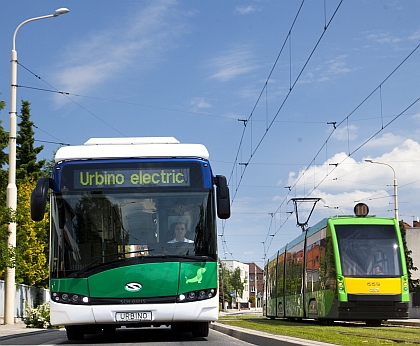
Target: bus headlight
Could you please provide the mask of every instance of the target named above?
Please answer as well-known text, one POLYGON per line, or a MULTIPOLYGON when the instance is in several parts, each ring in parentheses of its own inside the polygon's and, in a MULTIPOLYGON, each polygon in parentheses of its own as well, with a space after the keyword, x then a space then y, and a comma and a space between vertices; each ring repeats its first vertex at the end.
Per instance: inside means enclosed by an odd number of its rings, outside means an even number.
POLYGON ((177 300, 178 303, 195 301, 208 299, 213 298, 216 294, 217 290, 213 288, 209 289, 196 291, 192 291, 188 292, 178 295, 177 300))
POLYGON ((65 293, 57 292, 53 292, 51 295, 53 301, 58 303, 71 304, 88 304, 89 302, 89 297, 85 296, 81 296, 77 294, 65 293))

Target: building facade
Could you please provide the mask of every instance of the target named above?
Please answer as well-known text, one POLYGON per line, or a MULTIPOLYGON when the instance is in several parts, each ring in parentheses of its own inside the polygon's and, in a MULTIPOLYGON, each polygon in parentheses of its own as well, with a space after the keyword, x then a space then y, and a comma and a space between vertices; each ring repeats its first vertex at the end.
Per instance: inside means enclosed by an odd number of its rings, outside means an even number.
POLYGON ((244 285, 244 289, 241 297, 233 297, 234 306, 231 307, 240 308, 249 308, 249 299, 250 295, 249 290, 249 265, 244 263, 233 260, 222 260, 221 262, 225 265, 227 269, 231 272, 235 271, 236 267, 240 269, 240 276, 241 280, 244 285))
POLYGON ((254 297, 254 302, 249 306, 252 308, 258 308, 262 307, 263 288, 264 286, 263 270, 257 265, 253 262, 249 263, 245 263, 249 266, 249 293, 250 297, 254 297))

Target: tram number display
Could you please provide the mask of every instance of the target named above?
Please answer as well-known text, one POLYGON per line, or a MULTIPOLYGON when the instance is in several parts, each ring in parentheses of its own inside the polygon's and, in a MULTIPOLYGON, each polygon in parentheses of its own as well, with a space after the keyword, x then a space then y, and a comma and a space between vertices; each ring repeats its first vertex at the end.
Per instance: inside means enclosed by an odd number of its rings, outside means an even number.
POLYGON ((152 319, 152 312, 148 311, 147 312, 143 311, 135 311, 131 312, 116 312, 116 321, 119 322, 130 322, 147 321, 151 321, 152 319))

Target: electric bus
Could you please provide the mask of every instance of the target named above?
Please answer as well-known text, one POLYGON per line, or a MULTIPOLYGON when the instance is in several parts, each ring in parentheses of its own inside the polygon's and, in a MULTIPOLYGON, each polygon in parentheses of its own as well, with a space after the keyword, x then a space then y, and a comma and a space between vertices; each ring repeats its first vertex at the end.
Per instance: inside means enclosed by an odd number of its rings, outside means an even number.
POLYGON ((50 317, 52 326, 65 326, 69 340, 83 339, 85 334, 114 331, 119 327, 171 326, 171 330, 192 332, 194 336, 207 337, 209 330, 209 323, 218 319, 219 305, 216 218, 227 219, 230 215, 229 192, 225 176, 213 175, 208 159, 209 154, 205 146, 198 144, 182 144, 173 137, 147 137, 143 138, 92 138, 82 145, 63 147, 57 151, 51 178, 40 178, 31 196, 31 218, 36 221, 42 220, 46 211, 47 195, 50 199, 50 317), (175 234, 175 225, 183 225, 181 242, 175 234))
POLYGON ((382 320, 408 318, 409 286, 404 250, 398 222, 394 219, 368 216, 368 207, 361 203, 355 206, 355 216, 339 216, 327 218, 306 230, 274 254, 265 264, 265 286, 264 315, 270 318, 282 317, 292 320, 298 320, 306 318, 315 319, 325 324, 330 324, 335 320, 363 321, 370 326, 379 326, 382 320))

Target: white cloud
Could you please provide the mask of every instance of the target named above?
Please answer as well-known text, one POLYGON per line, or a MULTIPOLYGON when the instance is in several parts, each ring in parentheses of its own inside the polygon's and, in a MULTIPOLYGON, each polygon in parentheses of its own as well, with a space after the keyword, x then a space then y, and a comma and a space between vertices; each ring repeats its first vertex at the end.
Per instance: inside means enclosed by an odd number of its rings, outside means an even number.
POLYGON ((420 112, 418 113, 417 113, 411 117, 413 118, 411 119, 419 120, 420 118, 420 112))
POLYGON ((242 15, 242 14, 246 14, 257 11, 257 8, 254 6, 248 5, 250 6, 238 6, 235 8, 235 12, 236 12, 242 15))
POLYGON ((401 42, 402 40, 401 38, 393 36, 388 33, 381 33, 377 34, 371 34, 366 37, 366 39, 370 40, 383 44, 383 43, 388 44, 395 44, 401 42))
POLYGON ((400 136, 396 135, 392 133, 386 133, 379 138, 375 138, 366 143, 365 148, 370 149, 379 149, 390 148, 390 147, 399 145, 404 142, 404 138, 400 136))
POLYGON ((308 83, 312 81, 324 82, 333 80, 337 78, 346 75, 354 70, 348 67, 346 61, 347 55, 341 55, 327 61, 313 70, 306 73, 307 80, 302 80, 301 83, 308 83))
POLYGON ((409 40, 413 40, 418 41, 416 40, 420 39, 420 30, 419 30, 415 32, 410 36, 408 38, 409 40))
POLYGON ((217 70, 210 77, 224 82, 232 79, 236 77, 247 73, 253 70, 257 67, 253 60, 252 54, 248 50, 243 47, 237 47, 227 52, 225 52, 218 57, 211 60, 208 65, 213 70, 217 70))
POLYGON ((358 129, 355 125, 348 125, 350 126, 341 127, 337 128, 333 133, 331 137, 337 140, 344 141, 349 140, 353 140, 357 138, 357 134, 356 133, 358 129))
POLYGON ((55 72, 53 78, 61 90, 73 93, 82 93, 94 87, 111 79, 120 72, 129 68, 136 70, 152 67, 161 57, 163 52, 173 47, 173 38, 183 33, 183 27, 175 23, 167 24, 174 2, 162 0, 158 2, 153 2, 150 6, 132 14, 131 17, 119 20, 116 26, 112 26, 109 30, 98 33, 93 33, 70 45, 64 54, 59 68, 54 69, 55 72))
POLYGON ((193 98, 190 103, 194 108, 195 109, 211 108, 211 104, 206 101, 205 101, 204 97, 195 97, 197 98, 193 98))
MULTIPOLYGON (((394 173, 398 183, 399 199, 405 210, 410 215, 418 215, 419 206, 414 203, 403 205, 404 201, 417 201, 417 192, 420 187, 420 180, 418 176, 418 168, 420 161, 420 144, 412 139, 407 139, 391 150, 377 157, 364 157, 356 160, 344 153, 338 153, 319 165, 309 167, 306 171, 302 169, 298 172, 290 172, 288 184, 294 187, 296 196, 306 196, 311 190, 310 197, 322 198, 319 208, 323 209, 325 204, 331 207, 338 207, 345 210, 345 214, 352 214, 354 205, 358 202, 364 202, 373 208, 372 214, 383 213, 388 217, 392 217, 393 203, 393 195, 394 173), (367 163, 364 159, 370 159, 377 163, 367 163)), ((336 213, 341 213, 338 208, 336 213)), ((331 214, 331 210, 326 213, 331 214)))

